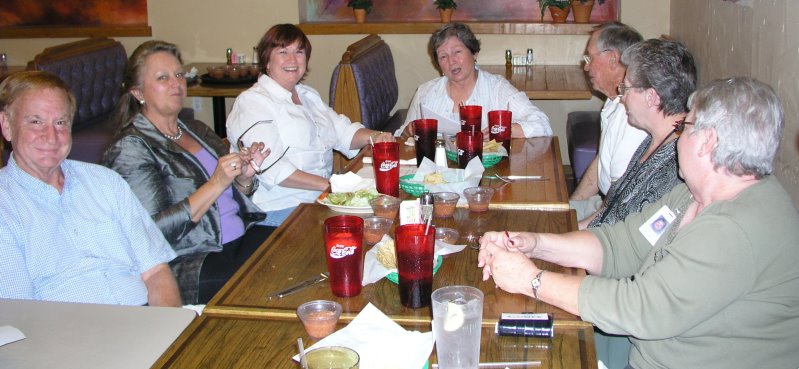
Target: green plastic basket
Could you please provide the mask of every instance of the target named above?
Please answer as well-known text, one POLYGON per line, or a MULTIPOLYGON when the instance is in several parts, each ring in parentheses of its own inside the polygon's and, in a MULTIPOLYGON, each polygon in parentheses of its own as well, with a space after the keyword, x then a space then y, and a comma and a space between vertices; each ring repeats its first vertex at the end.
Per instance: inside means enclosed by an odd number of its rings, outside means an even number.
MULTIPOLYGON (((502 156, 493 153, 483 154, 481 160, 484 168, 491 168, 502 160, 502 156)), ((448 159, 457 163, 458 159, 457 158, 457 153, 453 151, 446 150, 446 155, 448 159)))
MULTIPOLYGON (((443 262, 443 258, 440 254, 436 260, 433 270, 433 274, 435 275, 441 266, 443 262)), ((396 284, 398 284, 398 273, 396 272, 392 272, 387 275, 386 274, 386 279, 396 284)))
POLYGON ((400 188, 407 193, 411 195, 416 197, 420 197, 422 193, 427 189, 424 184, 409 181, 414 177, 413 173, 408 175, 402 176, 400 178, 400 188))

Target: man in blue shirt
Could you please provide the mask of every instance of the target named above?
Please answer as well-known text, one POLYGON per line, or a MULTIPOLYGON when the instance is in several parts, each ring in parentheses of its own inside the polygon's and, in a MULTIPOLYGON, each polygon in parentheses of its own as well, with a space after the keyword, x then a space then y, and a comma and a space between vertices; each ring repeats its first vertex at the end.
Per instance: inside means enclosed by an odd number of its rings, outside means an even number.
POLYGON ((180 306, 180 298, 176 282, 167 263, 175 257, 175 253, 131 191, 126 182, 113 171, 100 166, 66 159, 72 144, 71 129, 75 108, 75 99, 65 84, 57 77, 48 73, 31 71, 10 75, 0 86, 0 125, 4 137, 12 143, 13 152, 7 166, 0 171, 0 297, 60 301, 133 305, 180 306))

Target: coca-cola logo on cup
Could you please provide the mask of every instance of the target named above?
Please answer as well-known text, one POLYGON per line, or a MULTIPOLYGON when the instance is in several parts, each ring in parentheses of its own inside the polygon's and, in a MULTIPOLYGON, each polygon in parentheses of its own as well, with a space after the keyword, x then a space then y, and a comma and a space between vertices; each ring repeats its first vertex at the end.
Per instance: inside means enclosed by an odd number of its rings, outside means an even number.
POLYGON ((354 254, 357 247, 355 246, 350 246, 338 244, 332 246, 330 250, 330 257, 335 259, 339 259, 354 254))
POLYGON ((462 149, 458 149, 457 151, 457 155, 459 156, 463 156, 465 153, 466 152, 462 149))
POLYGON ((415 141, 419 141, 419 137, 420 137, 419 135, 415 135, 413 136, 415 141))
POLYGON ((399 163, 398 161, 386 160, 380 164, 379 171, 384 172, 390 171, 394 168, 398 167, 399 163))
POLYGON ((493 125, 495 126, 491 126, 490 133, 493 134, 498 134, 506 131, 506 127, 499 125, 493 125))

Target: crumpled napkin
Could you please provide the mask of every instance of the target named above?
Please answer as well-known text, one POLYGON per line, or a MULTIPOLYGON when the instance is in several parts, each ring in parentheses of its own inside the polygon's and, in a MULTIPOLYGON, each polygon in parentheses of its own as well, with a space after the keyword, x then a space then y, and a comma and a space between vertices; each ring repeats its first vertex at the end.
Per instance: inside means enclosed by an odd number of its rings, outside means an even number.
POLYGON ((479 157, 474 157, 467 165, 466 169, 446 168, 441 168, 427 158, 424 159, 411 180, 412 182, 423 183, 425 175, 435 172, 440 172, 447 183, 430 185, 429 183, 424 186, 432 193, 439 192, 454 192, 460 194, 459 204, 467 204, 466 200, 462 192, 466 188, 478 186, 485 170, 479 157))
POLYGON ((362 189, 375 188, 375 183, 374 179, 364 178, 352 172, 348 172, 340 175, 338 174, 333 174, 330 179, 331 188, 331 192, 335 193, 348 192, 354 192, 362 189))
MULTIPOLYGON (((380 242, 374 245, 364 256, 364 269, 362 281, 363 286, 376 282, 385 277, 390 273, 397 272, 396 268, 392 269, 388 269, 378 262, 376 256, 378 248, 387 240, 391 240, 393 239, 387 234, 383 236, 380 242)), ((445 243, 439 240, 435 240, 434 262, 440 256, 460 252, 467 246, 465 245, 453 245, 445 243)))
MULTIPOLYGON (((416 166, 416 159, 414 158, 412 159, 400 159, 399 161, 399 165, 404 166, 408 166, 413 165, 411 166, 416 166)), ((369 156, 364 156, 362 160, 363 164, 372 164, 373 158, 369 156)))
MULTIPOLYGON (((356 351, 360 357, 359 368, 383 368, 388 369, 399 368, 423 368, 432 352, 434 340, 432 332, 407 331, 369 302, 360 313, 345 327, 307 348, 306 352, 315 348, 333 346, 344 346, 356 351)), ((299 355, 294 355, 293 360, 299 362, 299 355)))

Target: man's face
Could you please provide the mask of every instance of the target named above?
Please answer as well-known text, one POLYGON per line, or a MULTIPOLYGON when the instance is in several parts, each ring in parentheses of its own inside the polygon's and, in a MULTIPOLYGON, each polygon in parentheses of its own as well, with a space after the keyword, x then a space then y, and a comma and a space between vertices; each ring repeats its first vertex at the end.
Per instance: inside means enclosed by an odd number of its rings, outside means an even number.
POLYGON ((12 143, 14 159, 19 167, 33 176, 44 180, 53 170, 57 170, 70 151, 72 142, 71 133, 71 122, 66 94, 59 89, 47 88, 26 91, 9 106, 6 111, 0 113, 0 123, 4 137, 12 143))
POLYGON ((592 34, 586 48, 586 54, 590 59, 590 63, 585 63, 584 69, 588 74, 593 89, 600 92, 609 97, 613 97, 617 95, 615 88, 618 83, 623 77, 623 70, 620 75, 616 69, 621 66, 618 63, 618 52, 610 49, 600 50, 597 47, 597 40, 600 33, 597 31, 592 34))

